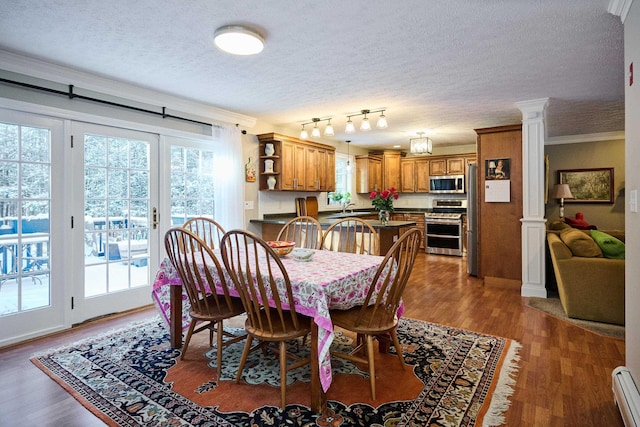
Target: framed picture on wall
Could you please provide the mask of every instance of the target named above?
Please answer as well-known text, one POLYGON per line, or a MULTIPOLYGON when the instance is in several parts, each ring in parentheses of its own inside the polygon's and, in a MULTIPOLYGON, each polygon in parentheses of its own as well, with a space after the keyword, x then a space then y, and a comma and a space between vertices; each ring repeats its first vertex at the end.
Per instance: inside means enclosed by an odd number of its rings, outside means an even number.
POLYGON ((485 169, 486 173, 485 180, 497 180, 502 179, 506 180, 510 179, 510 158, 504 158, 500 159, 489 159, 485 160, 485 169))
POLYGON ((564 203, 603 203, 614 204, 614 168, 594 168, 590 169, 558 170, 558 182, 561 184, 568 184, 573 196, 572 199, 564 199, 564 203))

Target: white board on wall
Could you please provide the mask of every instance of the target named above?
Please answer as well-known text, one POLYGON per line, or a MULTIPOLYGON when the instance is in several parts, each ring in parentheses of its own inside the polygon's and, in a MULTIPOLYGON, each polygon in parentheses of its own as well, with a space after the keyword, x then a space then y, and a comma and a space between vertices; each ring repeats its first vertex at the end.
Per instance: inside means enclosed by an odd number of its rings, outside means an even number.
POLYGON ((510 180, 485 180, 485 202, 510 202, 510 180))

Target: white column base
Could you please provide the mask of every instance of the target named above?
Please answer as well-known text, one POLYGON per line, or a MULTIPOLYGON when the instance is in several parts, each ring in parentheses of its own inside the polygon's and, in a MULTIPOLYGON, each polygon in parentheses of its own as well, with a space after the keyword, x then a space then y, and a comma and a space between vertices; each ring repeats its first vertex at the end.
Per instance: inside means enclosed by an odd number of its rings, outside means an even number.
POLYGON ((542 218, 529 218, 521 220, 522 226, 522 240, 524 244, 522 248, 523 274, 522 281, 521 296, 532 296, 546 298, 547 292, 545 284, 546 266, 545 252, 546 238, 546 219, 542 218))

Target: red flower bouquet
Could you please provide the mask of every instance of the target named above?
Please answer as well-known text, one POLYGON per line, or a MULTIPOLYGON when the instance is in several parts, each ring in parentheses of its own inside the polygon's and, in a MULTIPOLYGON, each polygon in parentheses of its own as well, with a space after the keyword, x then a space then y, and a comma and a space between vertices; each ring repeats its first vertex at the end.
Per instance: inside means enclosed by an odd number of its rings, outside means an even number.
POLYGON ((376 210, 385 210, 389 212, 393 212, 393 200, 398 200, 399 194, 393 186, 388 189, 386 189, 379 192, 374 191, 370 193, 370 199, 372 203, 376 210))

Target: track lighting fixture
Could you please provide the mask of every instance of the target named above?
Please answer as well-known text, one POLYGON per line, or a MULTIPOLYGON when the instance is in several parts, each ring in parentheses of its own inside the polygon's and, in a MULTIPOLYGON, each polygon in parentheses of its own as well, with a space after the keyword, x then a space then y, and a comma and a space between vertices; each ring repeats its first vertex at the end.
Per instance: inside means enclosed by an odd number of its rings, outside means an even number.
POLYGON ((432 140, 427 137, 423 136, 425 132, 416 132, 419 136, 418 138, 414 138, 410 139, 410 153, 420 155, 432 154, 432 140))
POLYGON ((345 129, 345 133, 351 134, 355 132, 355 127, 350 117, 364 115, 360 127, 360 131, 367 131, 371 130, 371 125, 368 117, 367 116, 368 114, 377 113, 381 113, 376 126, 379 129, 384 129, 388 127, 388 123, 384 114, 385 110, 384 109, 374 110, 363 109, 360 113, 347 115, 348 120, 347 121, 345 129))
POLYGON ((333 126, 331 124, 331 118, 323 118, 325 119, 317 118, 312 118, 310 122, 302 123, 302 129, 300 135, 300 139, 308 139, 309 135, 305 128, 305 126, 310 124, 314 124, 311 134, 312 137, 317 138, 321 136, 321 133, 318 124, 319 122, 326 121, 328 122, 325 128, 324 133, 325 136, 333 136, 334 134, 333 126))

